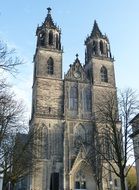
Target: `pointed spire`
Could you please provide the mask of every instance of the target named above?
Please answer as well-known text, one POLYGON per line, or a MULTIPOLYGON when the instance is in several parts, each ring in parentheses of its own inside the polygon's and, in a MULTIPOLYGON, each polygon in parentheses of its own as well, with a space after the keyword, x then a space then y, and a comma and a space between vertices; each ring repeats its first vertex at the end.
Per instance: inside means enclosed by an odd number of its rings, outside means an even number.
POLYGON ((95 19, 93 29, 91 35, 91 37, 103 37, 103 36, 100 30, 96 21, 95 19))
POLYGON ((49 6, 47 9, 48 11, 44 24, 49 27, 57 28, 56 27, 56 26, 53 21, 51 14, 51 8, 49 6))

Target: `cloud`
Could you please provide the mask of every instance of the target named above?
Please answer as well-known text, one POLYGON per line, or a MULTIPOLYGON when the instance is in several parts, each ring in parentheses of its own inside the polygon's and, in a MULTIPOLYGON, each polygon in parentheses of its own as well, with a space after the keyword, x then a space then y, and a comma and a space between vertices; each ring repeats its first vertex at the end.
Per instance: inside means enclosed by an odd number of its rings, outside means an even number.
MULTIPOLYGON (((14 75, 16 76, 14 77, 9 73, 2 70, 0 70, 0 79, 4 78, 11 86, 12 84, 12 89, 14 93, 15 93, 18 100, 22 100, 25 105, 26 109, 26 114, 28 119, 29 119, 31 110, 31 97, 32 91, 31 93, 32 79, 32 68, 33 64, 30 64, 33 62, 27 58, 29 57, 23 56, 21 48, 18 46, 13 42, 6 40, 5 39, 4 35, 1 36, 4 36, 0 39, 2 39, 4 43, 6 43, 9 49, 15 49, 16 51, 14 55, 12 56, 17 56, 22 58, 20 59, 23 59, 24 64, 19 66, 17 66, 18 73, 14 75)), ((2 31, 0 31, 0 34, 2 34, 2 31)))
POLYGON ((31 92, 32 87, 31 89, 32 83, 32 77, 31 75, 27 77, 23 79, 23 77, 20 81, 19 79, 15 80, 15 82, 12 87, 13 90, 16 95, 16 96, 19 101, 23 101, 24 106, 25 104, 26 110, 26 115, 28 119, 30 118, 31 108, 31 100, 32 90, 31 92))

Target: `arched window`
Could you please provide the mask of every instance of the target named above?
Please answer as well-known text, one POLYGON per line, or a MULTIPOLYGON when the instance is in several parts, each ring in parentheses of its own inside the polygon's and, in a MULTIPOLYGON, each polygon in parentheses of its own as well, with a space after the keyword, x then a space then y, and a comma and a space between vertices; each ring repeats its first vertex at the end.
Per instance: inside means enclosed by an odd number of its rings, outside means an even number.
POLYGON ((52 58, 50 57, 47 62, 47 72, 48 74, 53 75, 54 73, 54 62, 52 58))
POLYGON ((101 82, 108 82, 108 78, 107 69, 103 66, 100 71, 101 78, 101 82))
POLYGON ((103 43, 104 42, 100 41, 100 53, 103 54, 104 54, 103 43))
POLYGON ((53 32, 51 30, 49 33, 49 45, 53 45, 53 32))
POLYGON ((60 147, 62 146, 62 131, 59 125, 56 124, 56 125, 51 126, 51 136, 49 136, 51 140, 50 139, 51 142, 49 143, 53 143, 53 146, 51 148, 51 153, 54 155, 60 155, 59 148, 60 147))
POLYGON ((103 52, 106 56, 107 54, 107 47, 106 43, 103 43, 103 52))
POLYGON ((77 110, 78 106, 77 104, 78 100, 77 88, 75 87, 71 87, 70 92, 70 97, 69 106, 70 110, 77 110))
POLYGON ((95 41, 93 41, 93 54, 97 54, 97 42, 95 41))
POLYGON ((85 127, 81 124, 80 124, 74 128, 74 143, 76 148, 79 149, 83 144, 84 143, 86 142, 86 134, 85 127))
POLYGON ((84 173, 82 171, 78 171, 77 175, 76 173, 75 182, 75 189, 86 189, 86 181, 84 173))
POLYGON ((56 35, 56 49, 60 48, 59 47, 59 38, 57 34, 56 35))
POLYGON ((84 97, 84 111, 91 111, 91 93, 90 89, 86 88, 85 87, 83 95, 84 97))
POLYGON ((45 45, 45 33, 43 31, 42 34, 41 32, 39 36, 40 40, 40 45, 43 46, 45 45))

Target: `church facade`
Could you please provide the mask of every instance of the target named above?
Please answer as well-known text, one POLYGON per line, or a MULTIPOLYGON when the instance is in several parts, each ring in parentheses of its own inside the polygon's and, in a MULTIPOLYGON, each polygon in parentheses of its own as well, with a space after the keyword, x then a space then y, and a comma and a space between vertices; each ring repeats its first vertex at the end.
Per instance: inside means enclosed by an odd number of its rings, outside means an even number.
MULTIPOLYGON (((36 51, 34 57, 34 75, 33 82, 32 105, 32 114, 30 122, 30 129, 36 128, 40 131, 40 138, 35 141, 39 147, 36 154, 37 156, 35 164, 36 170, 33 171, 30 177, 29 188, 33 190, 72 190, 76 189, 97 190, 97 186, 96 175, 97 167, 96 163, 95 150, 92 150, 91 159, 94 159, 94 168, 90 162, 88 153, 92 147, 94 140, 94 133, 96 124, 94 124, 95 112, 95 104, 96 106, 98 96, 105 90, 109 90, 116 92, 114 68, 114 60, 111 55, 110 44, 107 36, 102 34, 96 21, 95 22, 91 33, 85 41, 85 62, 82 66, 77 54, 73 63, 62 79, 62 57, 63 51, 61 45, 61 31, 54 23, 51 14, 51 9, 48 7, 48 13, 42 25, 37 27, 36 33, 37 39, 36 51)), ((103 189, 110 188, 110 184, 106 184, 103 178, 100 183, 103 189)))

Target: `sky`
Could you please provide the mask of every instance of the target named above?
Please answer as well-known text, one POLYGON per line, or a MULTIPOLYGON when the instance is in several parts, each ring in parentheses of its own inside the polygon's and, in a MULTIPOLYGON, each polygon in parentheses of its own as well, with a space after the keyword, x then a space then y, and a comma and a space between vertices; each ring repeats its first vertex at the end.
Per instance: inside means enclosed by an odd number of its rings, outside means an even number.
POLYGON ((28 116, 30 113, 32 91, 33 59, 36 46, 36 38, 35 34, 37 26, 42 24, 47 14, 47 7, 51 7, 52 9, 51 13, 53 20, 62 30, 62 45, 64 49, 63 58, 63 73, 66 72, 75 59, 76 52, 77 54, 78 52, 81 63, 84 63, 84 55, 85 49, 84 42, 86 38, 92 31, 94 20, 96 20, 102 33, 107 35, 109 39, 111 47, 111 52, 115 59, 114 65, 115 65, 116 84, 119 89, 121 89, 129 87, 139 91, 138 81, 139 81, 139 29, 139 0, 118 0, 114 1, 110 0, 72 0, 68 1, 64 0, 41 0, 37 1, 31 0, 1 0, 0 13, 0 40, 5 41, 10 48, 15 48, 18 55, 24 60, 25 64, 19 68, 19 72, 16 78, 9 75, 7 77, 9 81, 13 84, 13 88, 19 98, 22 98, 27 107, 28 116))

